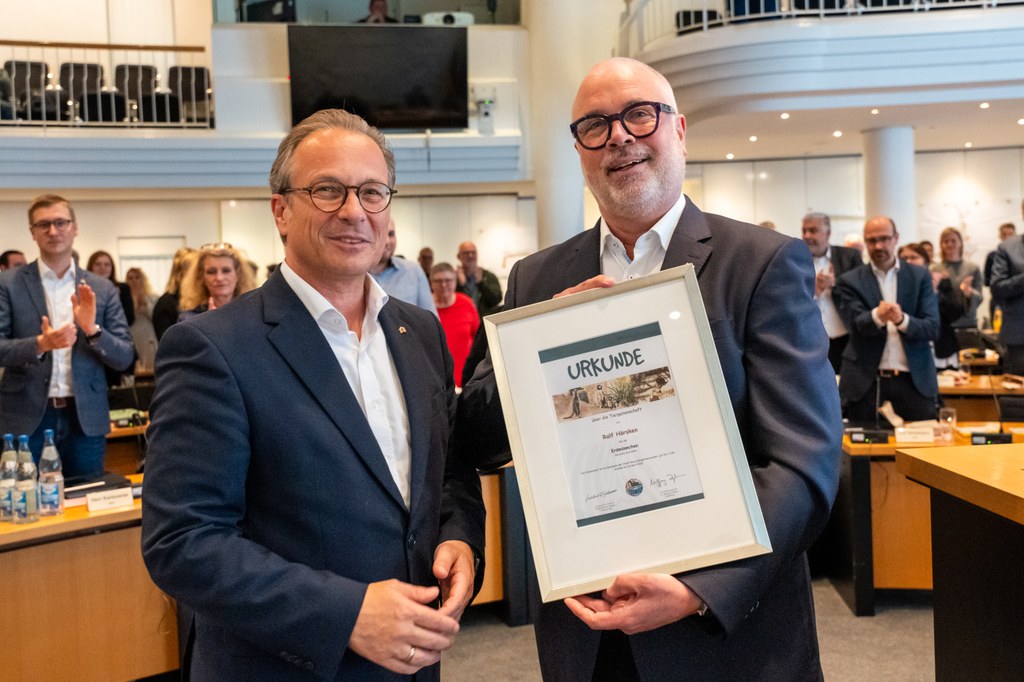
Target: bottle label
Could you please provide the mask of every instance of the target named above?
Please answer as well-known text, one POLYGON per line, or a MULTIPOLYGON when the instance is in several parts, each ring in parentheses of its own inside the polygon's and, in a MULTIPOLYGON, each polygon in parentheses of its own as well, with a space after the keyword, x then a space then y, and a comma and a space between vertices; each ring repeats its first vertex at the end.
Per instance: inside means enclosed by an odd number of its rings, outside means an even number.
POLYGON ((29 488, 21 488, 16 486, 13 492, 13 513, 15 520, 25 520, 30 519, 36 516, 38 512, 38 499, 36 486, 33 485, 29 488))
POLYGON ((44 483, 39 483, 40 511, 47 511, 56 512, 60 510, 60 484, 57 482, 50 482, 44 483))
POLYGON ((12 498, 13 486, 3 485, 0 489, 0 514, 5 519, 11 518, 13 508, 12 506, 13 502, 12 498))

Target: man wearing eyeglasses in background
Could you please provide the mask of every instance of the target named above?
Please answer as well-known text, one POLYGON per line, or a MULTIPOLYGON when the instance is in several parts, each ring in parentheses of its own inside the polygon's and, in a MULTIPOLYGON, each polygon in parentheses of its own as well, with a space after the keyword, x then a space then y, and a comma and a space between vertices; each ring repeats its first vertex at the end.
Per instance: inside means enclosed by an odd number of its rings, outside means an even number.
POLYGON ((381 680, 416 674, 417 680, 438 680, 440 654, 452 646, 461 615, 478 587, 484 539, 480 481, 472 466, 446 459, 454 408, 453 365, 436 315, 387 295, 368 273, 380 258, 387 240, 395 161, 381 134, 355 115, 328 109, 301 121, 283 140, 270 174, 271 208, 286 251, 284 261, 263 286, 228 305, 169 328, 158 349, 143 510, 142 552, 156 585, 195 611, 183 667, 195 679, 307 680, 312 679, 381 680))
POLYGON ((0 422, 7 432, 30 434, 30 447, 37 462, 41 453, 44 429, 54 429, 55 443, 62 457, 65 478, 102 474, 105 449, 105 434, 111 429, 104 366, 123 372, 134 362, 134 349, 117 288, 108 280, 78 268, 72 259, 73 244, 78 232, 74 211, 67 199, 54 195, 44 195, 35 199, 28 211, 30 234, 39 247, 38 260, 0 275, 0 363, 5 369, 0 389, 0 422))
MULTIPOLYGON (((770 230, 701 212, 681 191, 685 172, 685 120, 677 111, 673 90, 665 78, 642 62, 619 58, 599 63, 586 75, 574 101, 572 130, 587 184, 597 200, 602 217, 598 225, 569 240, 519 261, 511 270, 505 301, 509 309, 642 276, 666 268, 693 263, 773 550, 770 554, 677 575, 645 573, 618 576, 608 590, 541 605, 535 624, 542 671, 546 680, 805 680, 821 678, 810 581, 804 552, 826 523, 837 487, 842 429, 834 374, 827 358, 828 342, 814 298, 814 269, 804 244, 770 230)), ((490 358, 483 361, 461 395, 456 435, 457 453, 490 468, 507 460, 508 447, 490 358)))
POLYGON ((899 237, 892 218, 877 216, 866 221, 863 232, 870 262, 845 273, 837 280, 834 290, 836 303, 850 336, 842 361, 839 386, 845 415, 851 422, 879 424, 878 407, 888 400, 898 415, 909 421, 936 419, 939 397, 936 372, 931 344, 939 336, 939 313, 937 299, 929 270, 899 260, 895 255, 899 237))

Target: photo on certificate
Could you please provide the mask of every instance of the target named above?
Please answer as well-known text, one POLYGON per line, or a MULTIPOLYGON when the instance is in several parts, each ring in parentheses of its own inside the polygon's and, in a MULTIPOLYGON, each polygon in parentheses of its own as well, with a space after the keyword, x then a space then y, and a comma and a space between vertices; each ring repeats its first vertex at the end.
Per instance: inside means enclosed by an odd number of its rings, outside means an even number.
POLYGON ((654 323, 539 351, 539 355, 558 425, 557 432, 578 526, 589 525, 669 506, 687 503, 704 497, 680 404, 677 400, 659 323, 654 323))
POLYGON ((601 289, 596 289, 487 316, 484 321, 542 599, 546 602, 604 589, 623 573, 646 572, 674 574, 771 552, 771 547, 693 266, 687 265, 601 289))

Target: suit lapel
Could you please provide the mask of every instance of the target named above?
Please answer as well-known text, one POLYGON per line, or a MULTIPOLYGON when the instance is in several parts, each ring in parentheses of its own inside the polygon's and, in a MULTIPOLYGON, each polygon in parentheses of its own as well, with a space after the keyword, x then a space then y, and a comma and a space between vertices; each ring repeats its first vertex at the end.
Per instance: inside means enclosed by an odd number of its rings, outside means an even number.
MULTIPOLYGON (((428 384, 421 380, 424 365, 427 361, 418 350, 424 346, 421 336, 427 332, 403 318, 396 305, 386 304, 380 313, 379 318, 395 368, 400 380, 406 407, 410 437, 410 510, 416 509, 425 485, 427 465, 429 460, 430 427, 432 402, 428 384)), ((429 333, 437 333, 432 329, 429 333)))
POLYGON ((406 507, 382 452, 349 383, 316 322, 290 288, 280 273, 275 273, 263 287, 265 321, 272 326, 266 337, 307 388, 373 475, 399 505, 406 507))
POLYGON ((41 280, 38 261, 34 261, 19 269, 18 273, 21 278, 28 293, 29 298, 32 302, 40 318, 44 315, 49 316, 50 314, 47 307, 45 295, 41 280))
POLYGON ((671 238, 666 253, 662 268, 663 270, 689 263, 693 265, 698 276, 702 270, 713 250, 709 242, 711 233, 703 213, 687 196, 686 204, 671 238))
POLYGON ((601 273, 601 247, 599 222, 594 228, 582 234, 577 240, 574 251, 565 260, 561 268, 562 286, 559 291, 578 284, 601 273))
POLYGON ((897 274, 897 302, 904 312, 915 310, 914 299, 916 296, 916 290, 913 273, 907 265, 902 264, 897 274))

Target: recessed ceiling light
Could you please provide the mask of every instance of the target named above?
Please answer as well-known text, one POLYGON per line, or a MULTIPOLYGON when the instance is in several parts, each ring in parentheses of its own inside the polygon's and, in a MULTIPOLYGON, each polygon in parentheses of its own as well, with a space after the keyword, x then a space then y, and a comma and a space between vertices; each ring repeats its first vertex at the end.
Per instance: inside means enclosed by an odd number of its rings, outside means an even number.
POLYGON ((973 147, 973 143, 971 142, 966 142, 964 145, 965 148, 971 148, 973 147))
POLYGON ((790 114, 786 112, 785 112, 781 114, 780 117, 783 120, 787 120, 790 118, 790 114))
POLYGON ((753 135, 749 137, 749 141, 752 142, 756 142, 758 139, 759 138, 755 135, 753 135))
POLYGON ((837 130, 832 133, 833 137, 838 138, 842 137, 843 133, 839 130, 837 130))
POLYGON ((1024 126, 1024 118, 1020 118, 1022 119, 1018 119, 1017 124, 1020 125, 1024 126))
POLYGON ((875 108, 870 111, 870 113, 873 115, 878 115, 879 113, 879 109, 875 108))
POLYGON ((982 102, 981 104, 980 102, 979 108, 983 109, 987 109, 990 108, 990 103, 986 102, 982 102))
POLYGON ((733 160, 734 158, 734 154, 732 153, 727 153, 726 155, 726 159, 729 160, 733 160))

